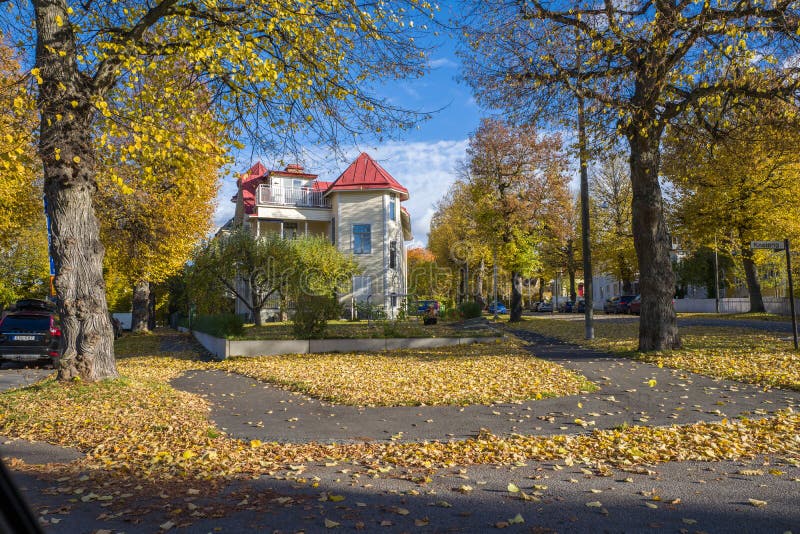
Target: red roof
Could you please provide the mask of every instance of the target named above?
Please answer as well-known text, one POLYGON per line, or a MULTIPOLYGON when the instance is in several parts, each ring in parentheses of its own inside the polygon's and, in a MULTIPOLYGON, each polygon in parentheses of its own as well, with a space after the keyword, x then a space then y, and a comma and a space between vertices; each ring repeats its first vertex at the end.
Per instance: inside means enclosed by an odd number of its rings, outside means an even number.
POLYGON ((407 189, 398 182, 385 170, 366 153, 361 153, 357 159, 338 177, 328 189, 326 194, 337 191, 387 190, 399 193, 401 200, 407 200, 409 196, 407 189))
MULTIPOLYGON (((315 174, 305 173, 302 166, 298 164, 290 164, 283 170, 269 170, 259 162, 249 169, 237 182, 242 194, 244 210, 245 214, 253 214, 255 211, 255 200, 257 186, 263 183, 267 183, 265 180, 271 176, 290 177, 299 178, 309 180, 315 180, 318 175, 315 174)), ((313 191, 323 191, 327 189, 331 182, 319 182, 315 181, 312 183, 313 191)), ((231 200, 235 202, 237 198, 235 195, 231 200)))
POLYGON ((259 161, 249 169, 237 182, 242 194, 244 210, 246 214, 251 214, 255 205, 255 193, 257 186, 261 181, 261 177, 265 175, 268 171, 259 161))

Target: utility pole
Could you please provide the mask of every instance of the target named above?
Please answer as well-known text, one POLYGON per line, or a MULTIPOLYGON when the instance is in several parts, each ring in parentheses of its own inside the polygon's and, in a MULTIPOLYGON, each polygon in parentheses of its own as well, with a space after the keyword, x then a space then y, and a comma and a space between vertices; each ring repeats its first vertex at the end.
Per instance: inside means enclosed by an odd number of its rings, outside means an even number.
POLYGON ((593 277, 591 261, 589 202, 588 165, 585 113, 583 96, 578 95, 578 126, 579 148, 580 181, 581 217, 582 228, 581 232, 583 255, 584 287, 585 317, 585 339, 589 340, 594 339, 593 314, 593 277))
POLYGON ((787 278, 789 293, 790 308, 792 319, 792 325, 794 349, 798 350, 798 336, 797 321, 796 317, 794 296, 792 272, 791 262, 790 243, 788 238, 784 240, 784 244, 786 256, 787 268, 787 278))
POLYGON ((494 321, 497 321, 499 317, 498 314, 497 296, 498 289, 497 287, 498 269, 496 258, 496 250, 493 250, 493 293, 494 315, 494 321))

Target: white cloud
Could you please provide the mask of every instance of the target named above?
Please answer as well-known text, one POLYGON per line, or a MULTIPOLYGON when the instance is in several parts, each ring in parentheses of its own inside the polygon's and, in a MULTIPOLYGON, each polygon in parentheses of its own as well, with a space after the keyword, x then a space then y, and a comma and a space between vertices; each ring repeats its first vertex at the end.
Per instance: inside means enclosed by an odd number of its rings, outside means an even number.
MULTIPOLYGON (((362 151, 366 152, 397 180, 409 190, 409 200, 403 204, 408 210, 411 216, 414 239, 413 244, 419 246, 426 245, 431 219, 434 213, 434 205, 447 191, 456 178, 455 169, 457 161, 464 159, 468 140, 442 140, 429 142, 391 142, 373 147, 353 147, 344 151, 345 155, 344 159, 321 161, 307 153, 308 158, 317 161, 313 163, 306 161, 306 171, 319 174, 319 180, 333 181, 362 151)), ((225 177, 218 198, 218 205, 215 215, 215 223, 218 227, 228 221, 233 215, 235 207, 229 200, 236 192, 236 175, 225 177)), ((241 173, 257 161, 241 164, 237 172, 241 173)), ((270 163, 265 160, 264 164, 270 168, 270 163)), ((323 151, 314 149, 317 154, 323 151)))
POLYGON ((223 225, 234 216, 235 208, 235 204, 229 200, 237 193, 236 180, 241 169, 234 174, 223 176, 221 186, 217 198, 217 204, 214 216, 214 223, 217 228, 223 225))
POLYGON ((456 178, 455 169, 456 163, 464 158, 468 140, 447 141, 442 140, 433 142, 389 143, 364 150, 380 164, 384 169, 409 190, 409 200, 404 203, 411 216, 414 239, 415 244, 426 245, 431 219, 434 213, 434 205, 447 191, 456 178))
POLYGON ((446 57, 439 58, 428 60, 427 66, 432 69, 441 68, 453 68, 458 67, 457 63, 451 59, 446 57))

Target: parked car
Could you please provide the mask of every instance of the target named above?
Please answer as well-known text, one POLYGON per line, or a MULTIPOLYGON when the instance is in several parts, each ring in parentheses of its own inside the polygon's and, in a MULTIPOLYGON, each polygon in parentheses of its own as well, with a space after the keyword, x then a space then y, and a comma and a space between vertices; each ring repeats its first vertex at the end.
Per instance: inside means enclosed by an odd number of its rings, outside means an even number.
POLYGON ((12 310, 8 311, 0 320, 0 360, 33 363, 56 363, 60 355, 61 332, 57 316, 53 306, 46 302, 33 299, 26 299, 16 303, 12 310))
POLYGON ((641 295, 637 295, 629 304, 629 311, 631 314, 640 315, 641 311, 641 295))
POLYGON ((433 325, 437 324, 440 311, 440 303, 436 300, 421 300, 423 301, 418 301, 417 312, 422 316, 423 324, 426 325, 433 325))
POLYGON ((576 304, 572 301, 568 300, 561 302, 559 306, 559 311, 565 313, 572 313, 576 304))
POLYGON ((425 314, 428 310, 430 308, 434 309, 438 314, 440 307, 438 300, 420 300, 417 304, 417 314, 425 314))
POLYGON ((553 306, 552 302, 543 302, 539 305, 538 310, 540 312, 553 312, 553 306))
POLYGON ((581 299, 582 300, 578 300, 576 305, 575 308, 576 313, 585 313, 585 300, 581 299))
POLYGON ((505 314, 509 312, 506 307, 503 303, 499 302, 494 302, 489 305, 487 310, 489 314, 505 314))
POLYGON ((632 301, 636 298, 636 295, 621 295, 617 303, 617 308, 615 313, 626 314, 630 313, 630 305, 632 301))
POLYGON ((537 301, 530 304, 530 311, 535 312, 539 311, 539 307, 542 303, 541 301, 537 301))
POLYGON ((603 310, 606 313, 617 313, 617 304, 620 297, 616 296, 618 297, 613 297, 606 299, 604 303, 603 310))

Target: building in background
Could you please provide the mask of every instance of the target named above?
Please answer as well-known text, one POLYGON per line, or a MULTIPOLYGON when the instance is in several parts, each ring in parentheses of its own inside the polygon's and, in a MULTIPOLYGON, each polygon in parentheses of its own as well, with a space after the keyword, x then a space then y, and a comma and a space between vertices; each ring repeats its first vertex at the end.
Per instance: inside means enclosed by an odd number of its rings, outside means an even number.
MULTIPOLYGON (((317 175, 306 172, 302 166, 293 163, 282 170, 269 170, 258 162, 237 181, 238 191, 232 200, 236 203, 234 226, 245 225, 256 236, 277 233, 287 240, 302 235, 317 235, 326 237, 343 253, 352 256, 361 268, 361 273, 353 278, 350 292, 340 296, 340 301, 348 309, 367 304, 383 309, 390 318, 395 316, 407 291, 407 262, 405 242, 412 239, 410 215, 401 203, 409 198, 409 191, 367 154, 363 153, 333 182, 319 181, 317 175)), ((247 314, 246 308, 237 300, 236 313, 247 314)))

